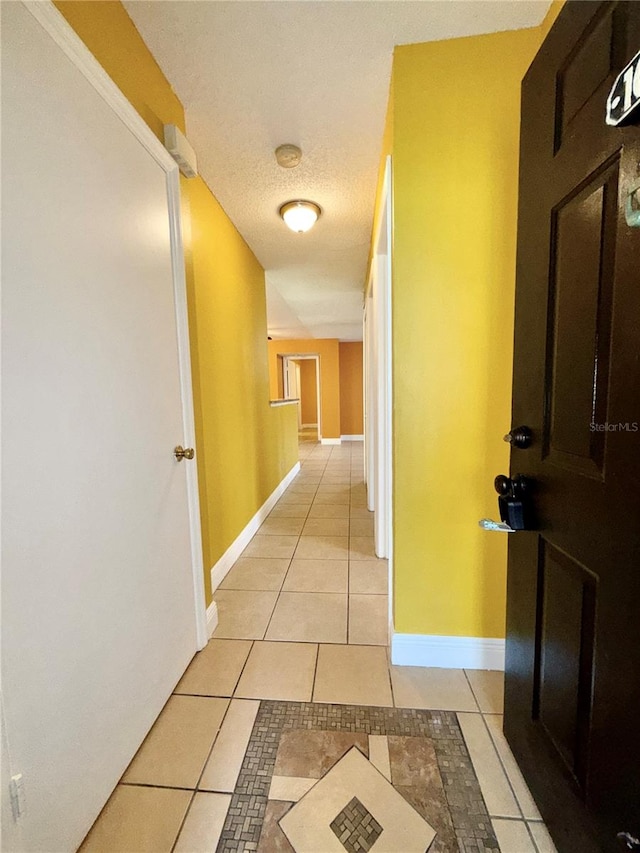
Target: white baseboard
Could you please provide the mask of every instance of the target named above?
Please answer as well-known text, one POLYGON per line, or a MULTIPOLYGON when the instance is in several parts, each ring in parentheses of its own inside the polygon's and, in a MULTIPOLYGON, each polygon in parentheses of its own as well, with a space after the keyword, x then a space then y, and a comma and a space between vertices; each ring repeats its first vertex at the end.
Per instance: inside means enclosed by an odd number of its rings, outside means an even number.
POLYGON ((341 441, 364 441, 364 434, 355 434, 353 435, 341 435, 341 441))
POLYGON ((221 557, 211 569, 211 584, 214 591, 220 584, 232 567, 242 552, 247 546, 268 514, 294 478, 300 472, 300 462, 297 462, 272 493, 221 557))
POLYGON ((210 638, 218 625, 218 612, 216 602, 212 601, 208 607, 206 612, 207 634, 207 638, 210 638))
POLYGON ((306 424, 305 423, 301 424, 301 429, 308 429, 317 428, 319 424, 315 423, 310 423, 306 424))
POLYGON ((400 634, 396 633, 392 636, 391 647, 391 655, 392 663, 397 665, 446 668, 504 670, 505 662, 505 640, 497 638, 483 638, 448 636, 400 634))
POLYGON ((321 438, 321 444, 324 445, 340 445, 341 443, 341 439, 339 438, 321 438))

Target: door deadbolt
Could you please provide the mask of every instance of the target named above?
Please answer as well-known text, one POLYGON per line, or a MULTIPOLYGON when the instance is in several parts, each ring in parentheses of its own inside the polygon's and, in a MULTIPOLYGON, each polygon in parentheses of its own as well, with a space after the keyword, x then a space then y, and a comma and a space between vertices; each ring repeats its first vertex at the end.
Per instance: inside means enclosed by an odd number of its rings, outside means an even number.
POLYGON ((533 437, 530 428, 526 426, 521 426, 514 428, 504 436, 504 441, 508 443, 513 447, 521 449, 526 449, 531 445, 533 437))
POLYGON ((194 449, 190 448, 185 449, 179 445, 174 448, 174 455, 177 460, 180 461, 185 458, 190 460, 194 458, 194 449))

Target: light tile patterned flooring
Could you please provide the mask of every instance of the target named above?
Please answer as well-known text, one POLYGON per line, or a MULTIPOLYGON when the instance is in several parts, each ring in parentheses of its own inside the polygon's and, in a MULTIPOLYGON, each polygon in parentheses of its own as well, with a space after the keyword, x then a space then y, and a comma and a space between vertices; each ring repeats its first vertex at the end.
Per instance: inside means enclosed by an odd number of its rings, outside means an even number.
POLYGON ((333 447, 303 442, 300 447, 302 469, 216 592, 220 622, 212 640, 193 660, 81 848, 84 853, 144 853, 207 853, 215 851, 261 699, 444 710, 456 712, 502 853, 554 853, 555 849, 502 734, 502 673, 391 666, 387 646, 387 564, 373 553, 373 516, 367 511, 362 471, 362 444, 356 442, 333 447))
POLYGON ((214 595, 220 616, 215 638, 247 638, 256 640, 388 646, 388 566, 386 560, 377 559, 374 552, 373 515, 367 510, 363 468, 362 443, 356 442, 334 447, 321 445, 316 442, 301 442, 301 470, 214 595))

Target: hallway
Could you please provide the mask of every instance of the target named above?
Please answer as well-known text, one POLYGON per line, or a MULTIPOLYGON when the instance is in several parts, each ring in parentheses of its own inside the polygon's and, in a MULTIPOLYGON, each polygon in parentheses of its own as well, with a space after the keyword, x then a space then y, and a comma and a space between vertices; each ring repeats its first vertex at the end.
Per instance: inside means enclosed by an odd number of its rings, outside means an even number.
POLYGON ((640 74, 640 20, 629 3, 536 0, 478 3, 180 2, 21 0, 1 5, 7 172, 3 383, 7 446, 29 448, 29 454, 9 454, 5 480, 2 604, 2 852, 74 853, 558 853, 586 853, 614 847, 619 829, 639 837, 640 744, 632 715, 640 700, 633 669, 633 568, 639 524, 618 525, 627 508, 622 474, 633 472, 633 430, 606 430, 640 420, 631 389, 639 384, 634 278, 637 127, 613 105, 640 74), (518 511, 518 536, 499 536, 481 521, 518 511), (495 475, 514 498, 496 505, 495 475), (474 213, 460 217, 460 186, 474 213))
POLYGON ((366 493, 363 478, 363 442, 351 442, 338 446, 327 446, 311 441, 301 441, 300 446, 301 470, 222 583, 215 596, 219 611, 219 623, 214 638, 290 641, 310 643, 355 644, 386 646, 388 642, 388 561, 376 559, 373 542, 373 514, 366 509, 366 493))
POLYGON ((502 673, 391 666, 387 641, 387 563, 373 554, 373 520, 366 506, 361 442, 326 447, 305 439, 300 444, 301 470, 216 592, 220 623, 207 647, 194 658, 81 848, 84 853, 207 853, 245 850, 279 853, 383 850, 399 853, 428 850, 432 853, 554 853, 555 849, 502 735, 502 673))

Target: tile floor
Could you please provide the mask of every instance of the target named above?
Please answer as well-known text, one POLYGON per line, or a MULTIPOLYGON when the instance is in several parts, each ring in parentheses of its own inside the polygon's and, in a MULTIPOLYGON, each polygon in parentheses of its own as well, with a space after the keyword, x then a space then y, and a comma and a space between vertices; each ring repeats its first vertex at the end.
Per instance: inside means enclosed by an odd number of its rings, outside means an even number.
POLYGON ((388 561, 375 558, 372 515, 366 508, 362 443, 358 442, 333 447, 303 440, 300 445, 301 470, 217 590, 215 597, 218 607, 219 622, 215 638, 384 646, 388 645, 388 561))
POLYGON ((387 564, 373 555, 372 514, 367 511, 362 473, 362 444, 355 443, 332 447, 303 442, 300 453, 303 467, 216 593, 220 622, 212 640, 193 660, 81 848, 84 853, 164 853, 212 853, 218 845, 257 715, 268 700, 456 712, 501 853, 554 853, 554 847, 502 734, 502 673, 391 666, 387 646, 387 564))

